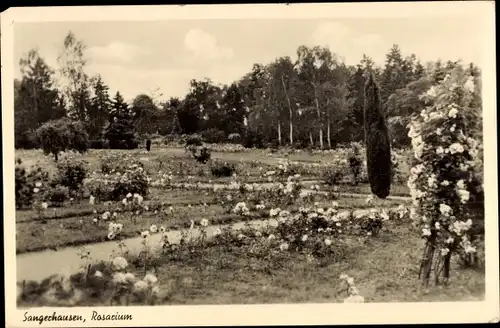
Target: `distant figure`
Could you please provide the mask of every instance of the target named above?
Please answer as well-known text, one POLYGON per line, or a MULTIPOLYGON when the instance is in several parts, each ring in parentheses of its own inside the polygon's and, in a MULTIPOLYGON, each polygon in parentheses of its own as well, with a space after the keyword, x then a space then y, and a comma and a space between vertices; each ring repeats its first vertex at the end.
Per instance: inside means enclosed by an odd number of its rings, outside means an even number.
POLYGON ((354 185, 357 185, 359 181, 359 177, 361 169, 362 161, 360 154, 359 148, 355 145, 353 144, 349 158, 349 163, 353 177, 353 181, 354 185))
POLYGON ((150 151, 151 147, 151 140, 149 139, 147 139, 146 144, 146 148, 148 152, 150 151))

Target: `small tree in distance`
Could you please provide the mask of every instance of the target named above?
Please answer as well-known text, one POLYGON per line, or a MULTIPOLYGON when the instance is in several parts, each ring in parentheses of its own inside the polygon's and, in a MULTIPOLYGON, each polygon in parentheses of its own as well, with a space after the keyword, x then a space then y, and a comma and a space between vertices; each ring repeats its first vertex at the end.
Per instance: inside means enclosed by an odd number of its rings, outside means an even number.
POLYGON ((40 145, 46 155, 53 154, 56 162, 57 161, 59 152, 63 152, 67 150, 73 150, 82 153, 87 151, 89 142, 87 133, 82 123, 78 121, 72 121, 66 117, 61 119, 48 121, 35 131, 40 145))

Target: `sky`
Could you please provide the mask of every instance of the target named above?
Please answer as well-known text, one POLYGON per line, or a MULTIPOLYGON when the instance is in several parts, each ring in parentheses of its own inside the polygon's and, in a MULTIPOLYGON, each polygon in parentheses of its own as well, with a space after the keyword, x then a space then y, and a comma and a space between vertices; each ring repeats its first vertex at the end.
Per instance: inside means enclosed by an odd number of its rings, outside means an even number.
POLYGON ((188 90, 190 80, 208 77, 217 83, 229 83, 240 78, 249 71, 254 63, 266 64, 281 56, 289 56, 294 60, 298 45, 314 45, 327 46, 348 64, 357 64, 365 53, 374 59, 376 63, 383 65, 386 54, 393 44, 398 44, 404 56, 415 53, 422 62, 440 59, 479 63, 481 59, 481 24, 473 18, 463 17, 432 17, 428 18, 397 18, 307 19, 256 19, 140 21, 128 22, 113 21, 16 23, 14 27, 14 55, 16 77, 20 78, 19 59, 34 47, 52 68, 58 69, 57 58, 63 46, 64 38, 70 30, 87 45, 85 55, 88 60, 86 70, 89 75, 100 74, 112 93, 120 91, 127 101, 142 93, 150 94, 156 89, 158 100, 165 100, 172 96, 183 97, 188 90))

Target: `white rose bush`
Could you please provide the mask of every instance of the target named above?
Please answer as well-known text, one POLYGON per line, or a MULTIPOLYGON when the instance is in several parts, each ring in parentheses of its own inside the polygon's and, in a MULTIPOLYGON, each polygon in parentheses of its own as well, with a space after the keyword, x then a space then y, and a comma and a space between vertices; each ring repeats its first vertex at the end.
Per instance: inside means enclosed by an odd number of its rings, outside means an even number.
POLYGON ((436 284, 442 277, 445 282, 450 278, 450 265, 452 256, 456 254, 462 256, 474 253, 476 250, 472 243, 471 230, 475 223, 473 218, 467 214, 472 205, 479 200, 482 194, 481 177, 482 171, 481 146, 481 108, 477 101, 479 93, 478 83, 473 76, 468 76, 461 68, 457 68, 445 77, 443 81, 433 87, 424 96, 428 106, 415 116, 409 126, 409 136, 412 141, 414 162, 410 172, 408 184, 413 202, 411 217, 425 241, 425 247, 419 275, 427 286, 433 271, 436 284))

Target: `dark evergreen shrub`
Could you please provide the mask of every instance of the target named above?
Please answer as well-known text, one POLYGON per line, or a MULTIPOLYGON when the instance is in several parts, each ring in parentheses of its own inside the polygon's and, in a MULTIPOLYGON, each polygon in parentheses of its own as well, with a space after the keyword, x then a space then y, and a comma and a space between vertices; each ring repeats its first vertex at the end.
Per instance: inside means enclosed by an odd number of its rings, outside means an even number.
POLYGON ((136 140, 132 140, 128 139, 130 140, 109 140, 109 148, 114 149, 129 149, 129 150, 138 148, 139 144, 136 140))
POLYGON ((203 141, 209 143, 222 143, 226 141, 226 136, 224 132, 214 128, 209 129, 205 130, 201 133, 203 141))
POLYGON ((190 135, 186 140, 186 146, 202 146, 203 144, 201 137, 197 135, 190 135))
POLYGON ((379 88, 372 74, 369 74, 365 86, 364 120, 365 138, 367 157, 367 167, 368 177, 372 193, 378 197, 383 199, 389 196, 392 176, 391 171, 391 152, 389 134, 384 113, 382 109, 379 88))
POLYGON ((257 148, 262 149, 260 148, 265 148, 264 142, 264 138, 261 132, 248 130, 245 134, 243 138, 242 143, 245 148, 257 148))
POLYGON ((200 163, 205 164, 210 160, 211 156, 210 150, 208 148, 204 147, 200 147, 190 146, 189 149, 194 159, 200 163))
POLYGON ((227 163, 228 162, 214 162, 211 167, 211 174, 216 177, 228 177, 232 176, 235 171, 235 166, 227 163))
POLYGON ((52 206, 58 207, 62 207, 63 206, 65 201, 67 201, 70 197, 70 191, 68 187, 60 185, 57 185, 56 187, 49 189, 47 193, 46 198, 51 202, 52 206))
POLYGON ((32 130, 22 131, 24 132, 18 132, 16 129, 15 134, 15 148, 18 149, 32 149, 37 148, 38 144, 36 132, 32 130))
POLYGON ((134 149, 138 148, 139 143, 136 139, 135 128, 132 120, 127 117, 123 116, 112 121, 106 129, 105 135, 105 139, 109 142, 109 148, 114 149, 134 149))
POLYGON ((91 140, 90 143, 90 149, 103 149, 104 147, 104 141, 102 140, 91 140))

